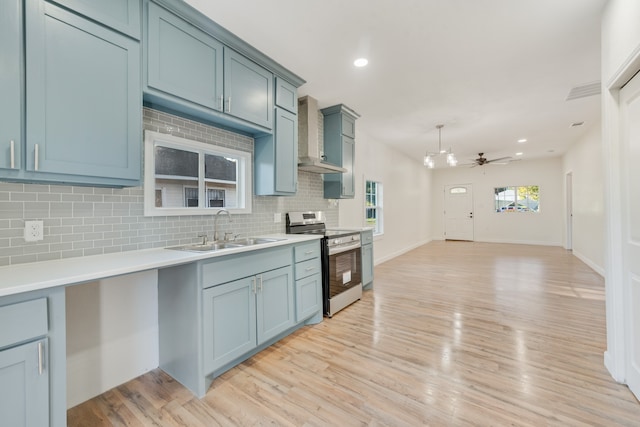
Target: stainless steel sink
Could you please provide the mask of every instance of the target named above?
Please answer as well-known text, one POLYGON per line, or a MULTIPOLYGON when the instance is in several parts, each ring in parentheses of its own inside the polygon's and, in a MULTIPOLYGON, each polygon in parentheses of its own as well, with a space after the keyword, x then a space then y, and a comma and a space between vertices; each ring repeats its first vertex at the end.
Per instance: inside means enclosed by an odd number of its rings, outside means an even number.
POLYGON ((191 244, 179 246, 168 247, 167 249, 188 251, 203 252, 215 251, 225 249, 235 248, 258 245, 285 240, 285 239, 252 237, 243 239, 231 241, 216 242, 204 244, 191 244))
POLYGON ((285 239, 251 237, 250 238, 242 239, 226 242, 229 245, 243 246, 247 246, 263 244, 275 242, 280 241, 285 239))

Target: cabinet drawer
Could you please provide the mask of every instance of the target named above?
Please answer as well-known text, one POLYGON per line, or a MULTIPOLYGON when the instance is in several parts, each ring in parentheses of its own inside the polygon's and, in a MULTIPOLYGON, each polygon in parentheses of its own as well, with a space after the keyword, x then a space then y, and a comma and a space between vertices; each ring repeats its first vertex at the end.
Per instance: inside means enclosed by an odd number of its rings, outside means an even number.
POLYGON ((312 242, 304 244, 298 245, 295 248, 295 262, 299 262, 311 259, 320 257, 320 239, 312 242))
POLYGON ((297 263, 296 262, 295 269, 295 276, 296 280, 315 274, 321 273, 321 264, 319 258, 316 258, 309 260, 297 263))
POLYGON ((18 343, 27 341, 34 338, 47 335, 48 331, 48 321, 47 298, 39 299, 0 307, 0 334, 0 348, 6 347, 18 343))
POLYGON ((213 286, 229 282, 286 266, 291 265, 291 251, 290 246, 271 249, 259 250, 242 253, 237 255, 220 257, 211 261, 202 264, 202 283, 204 289, 213 286))
POLYGON ((364 245, 373 243, 373 231, 371 230, 366 230, 368 231, 363 231, 361 234, 361 244, 364 245))

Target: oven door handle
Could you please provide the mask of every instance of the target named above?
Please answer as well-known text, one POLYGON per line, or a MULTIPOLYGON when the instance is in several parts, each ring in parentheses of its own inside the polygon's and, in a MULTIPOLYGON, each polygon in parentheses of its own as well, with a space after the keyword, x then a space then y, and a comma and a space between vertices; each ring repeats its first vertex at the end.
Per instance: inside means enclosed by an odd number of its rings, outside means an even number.
POLYGON ((341 253, 360 248, 361 246, 360 240, 356 242, 348 245, 333 247, 329 247, 328 250, 328 254, 329 256, 341 253))

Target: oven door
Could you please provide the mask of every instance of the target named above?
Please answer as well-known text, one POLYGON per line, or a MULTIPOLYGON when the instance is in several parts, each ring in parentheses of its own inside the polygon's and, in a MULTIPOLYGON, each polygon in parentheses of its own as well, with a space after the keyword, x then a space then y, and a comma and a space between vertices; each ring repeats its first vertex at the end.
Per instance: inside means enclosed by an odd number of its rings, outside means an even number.
POLYGON ((328 261, 327 276, 328 280, 324 283, 329 289, 325 289, 325 297, 331 298, 355 286, 361 285, 361 246, 359 241, 358 243, 334 248, 328 248, 328 261))

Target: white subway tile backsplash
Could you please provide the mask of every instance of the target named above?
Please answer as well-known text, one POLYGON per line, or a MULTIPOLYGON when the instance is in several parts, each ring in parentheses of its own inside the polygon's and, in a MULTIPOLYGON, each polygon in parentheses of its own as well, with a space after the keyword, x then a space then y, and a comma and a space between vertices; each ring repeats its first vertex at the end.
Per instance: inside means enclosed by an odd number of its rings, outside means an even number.
MULTIPOLYGON (((199 241, 198 234, 205 232, 211 239, 213 232, 213 216, 143 217, 143 187, 121 189, 56 185, 0 183, 0 266, 53 259, 77 257, 183 244, 199 241), (41 242, 25 243, 23 237, 24 219, 44 219, 45 239, 41 242)), ((275 197, 257 196, 253 198, 253 214, 234 215, 232 223, 220 221, 219 230, 245 236, 285 232, 284 214, 289 211, 322 210, 327 213, 327 223, 332 226, 338 225, 338 208, 330 205, 323 197, 323 185, 321 175, 299 172, 298 194, 293 197, 275 197), (282 223, 274 223, 272 215, 277 212, 282 214, 282 223)), ((253 153, 252 138, 144 107, 143 128, 168 133, 203 142, 253 153)))

